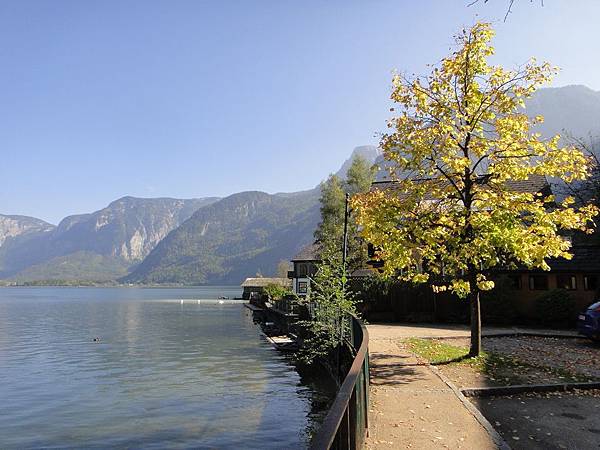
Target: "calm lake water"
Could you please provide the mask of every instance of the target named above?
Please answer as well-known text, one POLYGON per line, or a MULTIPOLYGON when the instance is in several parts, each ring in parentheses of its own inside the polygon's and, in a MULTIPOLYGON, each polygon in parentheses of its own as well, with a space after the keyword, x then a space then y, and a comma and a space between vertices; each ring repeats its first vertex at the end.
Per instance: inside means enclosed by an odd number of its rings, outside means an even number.
POLYGON ((194 289, 82 288, 0 288, 0 448, 256 448, 306 448, 309 430, 315 427, 331 394, 331 387, 309 378, 301 378, 288 358, 274 350, 263 338, 253 323, 251 313, 238 302, 230 301, 220 304, 214 299, 222 295, 233 297, 240 294, 239 288, 211 287, 194 289))

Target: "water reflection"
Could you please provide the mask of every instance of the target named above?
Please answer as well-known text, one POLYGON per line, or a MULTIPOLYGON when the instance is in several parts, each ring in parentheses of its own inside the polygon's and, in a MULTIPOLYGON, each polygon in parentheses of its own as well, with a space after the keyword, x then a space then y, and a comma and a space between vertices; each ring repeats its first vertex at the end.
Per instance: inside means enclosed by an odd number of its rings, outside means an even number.
POLYGON ((215 298, 219 295, 236 296, 224 288, 217 290, 76 289, 39 288, 35 289, 0 289, 0 434, 0 448, 69 447, 104 448, 108 447, 181 448, 301 448, 306 446, 306 432, 317 417, 314 406, 329 396, 328 386, 303 382, 288 359, 276 352, 262 339, 248 311, 239 304, 189 301, 181 304, 179 299, 215 298))

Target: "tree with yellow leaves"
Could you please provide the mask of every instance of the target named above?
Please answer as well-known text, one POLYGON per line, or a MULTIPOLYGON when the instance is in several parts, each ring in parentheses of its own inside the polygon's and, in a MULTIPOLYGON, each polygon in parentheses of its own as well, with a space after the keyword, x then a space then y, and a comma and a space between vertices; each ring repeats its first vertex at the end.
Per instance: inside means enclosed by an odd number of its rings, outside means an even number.
POLYGON ((489 277, 489 270, 519 266, 549 270, 547 258, 571 258, 567 230, 582 230, 590 233, 596 209, 591 205, 575 206, 572 197, 559 202, 551 193, 519 189, 519 185, 548 176, 570 181, 586 179, 588 172, 588 160, 576 147, 559 145, 560 135, 546 141, 530 129, 544 118, 529 119, 524 112, 524 101, 541 85, 548 82, 557 70, 546 63, 538 64, 533 59, 517 71, 488 64, 488 58, 495 52, 490 43, 494 33, 490 23, 478 23, 456 36, 457 49, 426 77, 410 79, 397 75, 393 80, 392 100, 400 106, 397 115, 388 121, 389 132, 382 137, 381 146, 389 166, 390 187, 355 196, 352 205, 365 238, 378 249, 377 257, 384 261, 384 274, 417 283, 429 282, 436 292, 448 290, 470 301, 471 319, 471 356, 479 356, 481 349, 481 328, 479 292, 493 289, 494 283, 489 277))

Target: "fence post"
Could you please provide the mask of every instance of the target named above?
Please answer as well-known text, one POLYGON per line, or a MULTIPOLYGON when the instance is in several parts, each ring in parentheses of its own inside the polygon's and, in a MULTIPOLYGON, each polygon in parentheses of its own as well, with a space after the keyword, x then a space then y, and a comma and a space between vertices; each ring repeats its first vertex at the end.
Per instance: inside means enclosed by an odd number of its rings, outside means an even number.
POLYGON ((349 448, 353 449, 357 449, 357 404, 356 387, 355 385, 349 404, 349 436, 350 446, 349 448))
POLYGON ((369 389, 370 381, 369 358, 369 354, 367 350, 365 357, 363 365, 363 373, 364 375, 363 380, 364 386, 363 390, 364 394, 365 421, 365 428, 368 437, 369 419, 368 421, 369 403, 369 389))

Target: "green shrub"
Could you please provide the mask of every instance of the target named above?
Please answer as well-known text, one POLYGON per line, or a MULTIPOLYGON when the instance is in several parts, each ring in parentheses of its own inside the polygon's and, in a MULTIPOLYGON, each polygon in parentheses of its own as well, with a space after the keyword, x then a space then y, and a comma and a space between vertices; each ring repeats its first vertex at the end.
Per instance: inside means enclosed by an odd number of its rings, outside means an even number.
POLYGON ((572 325, 576 313, 575 302, 569 292, 563 289, 555 289, 538 298, 535 303, 537 314, 542 324, 547 325, 566 327, 572 325))
POLYGON ((311 319, 297 322, 306 337, 303 341, 298 356, 299 360, 306 364, 311 364, 314 360, 327 359, 338 348, 343 345, 344 339, 351 336, 351 322, 348 317, 357 314, 353 293, 349 291, 345 269, 339 260, 333 259, 326 259, 318 265, 318 269, 311 281, 311 291, 304 301, 311 304, 311 319))
POLYGON ((287 288, 278 284, 274 283, 270 283, 263 288, 264 292, 269 298, 271 300, 278 300, 283 298, 287 295, 291 294, 291 291, 287 288))

